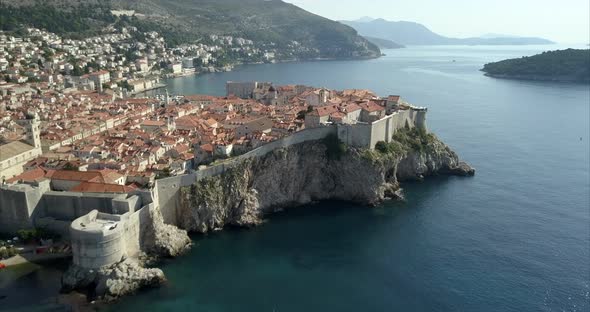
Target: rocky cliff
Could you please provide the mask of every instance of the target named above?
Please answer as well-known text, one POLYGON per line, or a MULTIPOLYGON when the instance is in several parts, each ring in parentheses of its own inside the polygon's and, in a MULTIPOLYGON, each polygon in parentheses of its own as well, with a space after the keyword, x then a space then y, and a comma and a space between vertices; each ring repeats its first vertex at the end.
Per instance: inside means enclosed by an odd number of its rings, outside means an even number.
POLYGON ((203 233, 229 225, 252 226, 260 223, 264 215, 280 207, 302 205, 321 200, 343 200, 357 202, 363 204, 375 204, 388 197, 396 196, 400 188, 398 182, 439 174, 473 175, 474 171, 470 166, 460 161, 456 153, 433 135, 414 130, 404 130, 397 133, 394 142, 380 144, 375 151, 348 148, 328 138, 323 141, 308 142, 273 151, 265 156, 249 159, 221 175, 197 181, 194 185, 182 188, 179 212, 179 226, 187 230, 203 233))

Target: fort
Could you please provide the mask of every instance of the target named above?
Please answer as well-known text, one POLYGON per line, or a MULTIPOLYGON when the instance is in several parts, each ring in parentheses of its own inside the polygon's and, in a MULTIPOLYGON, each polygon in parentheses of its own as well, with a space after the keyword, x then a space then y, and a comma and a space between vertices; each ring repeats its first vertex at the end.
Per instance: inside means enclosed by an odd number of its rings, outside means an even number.
MULTIPOLYGON (((262 157, 274 151, 310 141, 318 141, 330 135, 335 135, 342 143, 355 148, 373 149, 379 141, 389 142, 396 131, 400 129, 417 127, 426 130, 426 119, 427 109, 408 105, 398 106, 397 101, 395 109, 388 107, 388 113, 372 114, 370 107, 361 113, 359 108, 354 112, 340 109, 339 113, 343 114, 347 122, 338 122, 333 118, 324 118, 320 109, 313 115, 306 118, 307 128, 261 146, 242 155, 217 162, 207 167, 185 174, 157 180, 150 190, 137 190, 130 193, 116 194, 105 194, 58 191, 55 187, 55 183, 47 180, 0 186, 0 231, 12 233, 24 228, 43 227, 59 234, 70 241, 72 246, 74 264, 86 268, 93 269, 111 265, 117 263, 123 259, 137 256, 143 249, 142 233, 148 226, 149 210, 158 210, 162 215, 164 223, 176 226, 180 225, 179 216, 180 191, 182 187, 190 186, 203 179, 221 175, 248 159, 262 157)), ((234 92, 244 96, 250 96, 250 88, 258 88, 258 84, 230 84, 227 92, 234 92)))

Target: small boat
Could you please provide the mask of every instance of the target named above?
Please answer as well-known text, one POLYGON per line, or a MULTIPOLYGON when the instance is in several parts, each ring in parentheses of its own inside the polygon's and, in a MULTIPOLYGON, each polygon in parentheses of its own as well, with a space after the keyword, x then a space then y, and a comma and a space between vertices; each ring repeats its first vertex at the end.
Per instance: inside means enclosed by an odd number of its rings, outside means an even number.
POLYGON ((0 300, 7 298, 7 296, 5 295, 0 295, 0 300))
POLYGON ((5 269, 6 267, 6 265, 2 263, 0 263, 0 269, 5 269))

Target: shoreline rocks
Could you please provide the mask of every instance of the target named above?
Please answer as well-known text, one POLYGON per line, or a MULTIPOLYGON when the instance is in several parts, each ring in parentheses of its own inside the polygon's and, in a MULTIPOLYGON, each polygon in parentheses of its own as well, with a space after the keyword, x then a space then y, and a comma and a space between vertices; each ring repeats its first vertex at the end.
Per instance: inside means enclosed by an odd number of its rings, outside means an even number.
POLYGON ((85 292, 88 300, 102 300, 106 302, 112 302, 123 296, 135 293, 144 288, 157 287, 166 282, 163 271, 157 268, 145 268, 139 261, 132 259, 126 259, 114 265, 97 269, 88 269, 73 265, 66 271, 62 277, 62 293, 67 293, 76 290, 85 292))

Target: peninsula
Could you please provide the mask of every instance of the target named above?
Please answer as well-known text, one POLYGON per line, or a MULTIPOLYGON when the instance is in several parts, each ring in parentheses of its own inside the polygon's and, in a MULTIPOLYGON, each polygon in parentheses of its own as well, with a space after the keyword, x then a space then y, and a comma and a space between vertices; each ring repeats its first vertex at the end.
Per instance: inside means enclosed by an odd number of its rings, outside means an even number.
POLYGON ((586 49, 567 49, 540 53, 542 54, 514 59, 505 60, 498 62, 486 64, 482 70, 487 76, 499 78, 546 81, 590 83, 590 50, 586 49))
MULTIPOLYGON (((427 108, 413 106, 397 95, 382 97, 368 90, 336 90, 298 85, 276 86, 271 83, 251 82, 228 82, 226 97, 200 95, 118 100, 88 94, 90 103, 109 106, 108 112, 117 112, 117 121, 109 123, 107 116, 97 121, 97 131, 85 137, 77 136, 65 143, 59 142, 51 151, 42 149, 40 130, 52 123, 43 112, 54 104, 39 106, 23 97, 26 112, 18 122, 25 131, 23 139, 0 146, 10 157, 1 161, 5 177, 0 188, 0 230, 12 234, 24 229, 52 233, 71 248, 73 263, 62 279, 64 293, 75 290, 89 294, 89 299, 111 301, 144 288, 161 285, 166 279, 164 273, 154 266, 159 258, 179 256, 192 245, 187 232, 204 233, 230 226, 252 227, 260 224, 267 215, 279 209, 334 199, 373 205, 387 199, 403 198, 401 183, 440 174, 467 176, 474 175, 474 169, 459 159, 458 155, 427 129, 427 108), (28 147, 38 153, 28 154, 28 147)), ((7 113, 20 115, 19 109, 7 113)))

